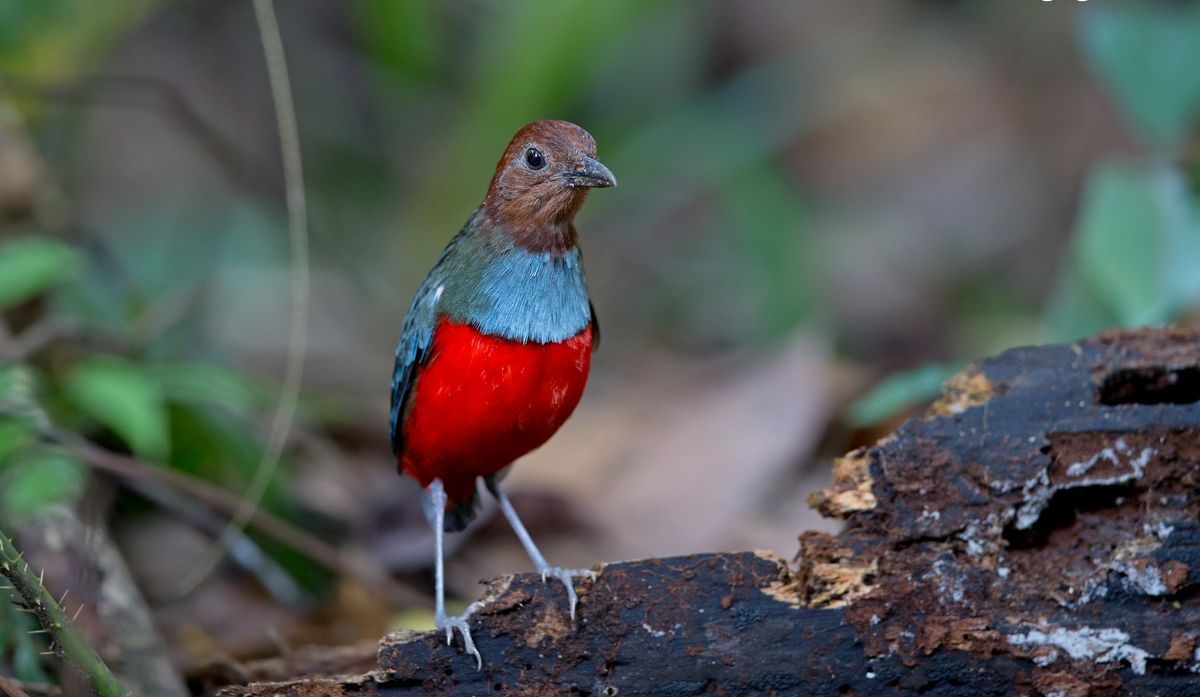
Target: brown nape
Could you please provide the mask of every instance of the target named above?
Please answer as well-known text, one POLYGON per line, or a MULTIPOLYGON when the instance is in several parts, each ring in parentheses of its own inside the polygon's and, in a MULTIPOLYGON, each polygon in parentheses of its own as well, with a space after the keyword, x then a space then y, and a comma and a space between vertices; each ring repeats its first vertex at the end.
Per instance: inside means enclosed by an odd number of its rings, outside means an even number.
POLYGON ((524 248, 539 252, 561 252, 575 245, 577 237, 572 220, 586 198, 589 189, 569 186, 565 176, 584 157, 595 157, 596 147, 594 140, 583 128, 569 122, 548 120, 534 122, 520 129, 510 142, 499 162, 483 205, 487 216, 524 248), (535 170, 527 166, 525 159, 528 148, 535 148, 544 156, 546 164, 543 168, 535 170))

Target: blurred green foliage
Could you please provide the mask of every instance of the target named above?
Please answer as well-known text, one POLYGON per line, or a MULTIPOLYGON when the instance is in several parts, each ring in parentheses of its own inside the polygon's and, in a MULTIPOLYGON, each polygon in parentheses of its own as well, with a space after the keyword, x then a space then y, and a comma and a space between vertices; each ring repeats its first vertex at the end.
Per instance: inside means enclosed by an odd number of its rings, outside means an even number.
POLYGON ((111 50, 113 42, 149 11, 156 4, 151 0, 123 0, 119 2, 92 2, 88 0, 7 0, 0 4, 0 69, 27 76, 58 77, 73 75, 83 66, 92 64, 111 50))
POLYGON ((1161 325, 1200 305, 1200 221, 1197 196, 1179 162, 1185 138, 1200 121, 1200 27, 1200 5, 1163 3, 1151 5, 1097 6, 1082 15, 1079 36, 1085 59, 1137 134, 1150 147, 1141 163, 1109 161, 1096 165, 1088 181, 1077 218, 1070 253, 1058 291, 1048 311, 1049 337, 1069 341, 1111 326, 1161 325))
POLYGON ((64 447, 52 444, 51 429, 64 428, 134 453, 150 462, 171 465, 233 488, 245 485, 262 451, 257 429, 270 402, 267 392, 245 376, 210 363, 167 360, 155 357, 177 342, 171 329, 186 318, 176 317, 159 326, 148 326, 147 317, 160 311, 162 302, 198 283, 194 270, 214 254, 177 254, 179 263, 138 265, 137 260, 154 256, 156 248, 170 254, 159 241, 141 237, 137 253, 98 257, 41 234, 25 234, 0 241, 0 268, 13 271, 0 279, 0 308, 44 297, 44 321, 122 348, 122 355, 92 349, 23 357, 0 367, 0 476, 0 520, 24 519, 42 504, 68 502, 82 490, 83 470, 64 447), (114 259, 125 267, 112 274, 114 259))
POLYGON ((844 414, 844 419, 849 426, 860 428, 880 424, 920 402, 927 401, 938 394, 943 383, 961 369, 962 365, 950 365, 939 363, 927 363, 912 370, 897 372, 889 375, 876 384, 864 395, 849 405, 844 414))
POLYGON ((1181 313, 1200 304, 1200 220, 1197 216, 1195 194, 1188 190, 1181 171, 1165 165, 1132 166, 1106 162, 1096 168, 1086 188, 1072 244, 1070 262, 1061 289, 1049 311, 1050 325, 1055 338, 1071 340, 1109 326, 1163 325, 1172 321, 1181 313))
POLYGON ((30 235, 14 239, 0 246, 0 311, 37 295, 69 278, 76 268, 78 259, 72 248, 52 238, 40 235, 30 235))
POLYGON ((0 363, 0 523, 22 523, 35 516, 43 506, 71 502, 83 490, 84 472, 80 463, 61 447, 42 441, 46 416, 38 404, 39 387, 35 371, 28 366, 0 363))
POLYGON ((1195 67, 1200 64, 1200 6, 1195 3, 1164 3, 1150 4, 1134 3, 1108 3, 1088 8, 1079 25, 1079 43, 1089 66, 1105 86, 1137 135, 1150 146, 1167 149, 1177 147, 1195 124, 1200 107, 1200 72, 1195 67))
POLYGON ((113 357, 88 357, 72 369, 66 378, 65 388, 69 397, 91 417, 122 439, 135 454, 152 461, 162 462, 169 452, 169 430, 165 400, 159 385, 136 363, 113 357))
POLYGON ((79 462, 66 452, 45 448, 27 449, 23 456, 10 459, 5 468, 3 484, 0 488, 0 503, 3 507, 5 519, 19 523, 32 519, 47 505, 72 502, 81 492, 83 487, 83 476, 79 462))

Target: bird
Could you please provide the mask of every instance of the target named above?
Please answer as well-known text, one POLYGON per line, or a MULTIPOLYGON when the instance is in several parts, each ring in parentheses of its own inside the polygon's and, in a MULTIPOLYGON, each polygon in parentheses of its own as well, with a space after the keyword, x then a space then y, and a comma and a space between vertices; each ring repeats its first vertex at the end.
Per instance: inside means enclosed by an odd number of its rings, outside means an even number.
POLYGON ((579 125, 562 120, 538 120, 519 129, 503 151, 483 201, 451 240, 417 291, 403 323, 397 347, 391 387, 390 438, 398 469, 421 485, 423 509, 435 536, 436 629, 445 631, 448 645, 458 630, 466 652, 482 667, 483 660, 470 635, 469 616, 482 605, 474 602, 458 617, 445 612, 444 533, 462 531, 475 515, 481 482, 492 496, 543 579, 557 578, 565 587, 573 622, 578 600, 573 578, 595 577, 591 570, 551 567, 533 541, 499 482, 513 462, 544 443, 561 427, 581 400, 600 331, 588 292, 574 219, 591 189, 616 187, 615 175, 597 159, 595 139, 579 125))

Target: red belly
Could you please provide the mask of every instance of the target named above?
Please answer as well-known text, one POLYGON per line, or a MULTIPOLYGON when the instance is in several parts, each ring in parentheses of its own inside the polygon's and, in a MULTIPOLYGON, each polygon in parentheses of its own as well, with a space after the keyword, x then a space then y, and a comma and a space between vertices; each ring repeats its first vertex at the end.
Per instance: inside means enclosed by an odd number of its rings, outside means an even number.
POLYGON ((524 343, 482 334, 468 325, 442 320, 434 330, 430 358, 415 381, 403 425, 404 450, 398 455, 401 468, 425 487, 435 478, 442 480, 452 505, 467 500, 477 477, 492 475, 545 442, 569 417, 582 396, 590 365, 592 335, 590 326, 564 342, 553 344, 524 343))

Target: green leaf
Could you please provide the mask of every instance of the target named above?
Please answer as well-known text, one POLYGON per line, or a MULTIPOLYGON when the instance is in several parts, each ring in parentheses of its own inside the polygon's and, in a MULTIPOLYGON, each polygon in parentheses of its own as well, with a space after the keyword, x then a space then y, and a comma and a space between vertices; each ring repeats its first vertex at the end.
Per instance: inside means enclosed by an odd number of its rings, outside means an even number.
POLYGON ((1197 203, 1188 187, 1184 173, 1175 167, 1165 166, 1154 169, 1148 173, 1154 190, 1163 225, 1165 253, 1163 286, 1173 314, 1200 306, 1200 212, 1197 208, 1197 203))
POLYGON ((881 423, 914 406, 935 399, 940 393, 942 383, 960 370, 962 366, 937 363, 928 363, 911 370, 895 373, 887 377, 850 405, 845 411, 845 419, 852 427, 864 427, 881 423))
POLYGON ((1051 340, 1074 340, 1108 327, 1166 323, 1178 319, 1179 314, 1200 304, 1200 214, 1182 172, 1170 165, 1159 164, 1137 169, 1109 164, 1096 168, 1086 187, 1071 249, 1046 315, 1051 340))
POLYGON ((91 358, 80 364, 68 377, 66 388, 70 398, 88 414, 123 439, 137 455, 153 461, 164 461, 169 451, 169 428, 165 400, 157 381, 138 365, 113 357, 91 358))
POLYGON ((10 409, 17 406, 27 407, 35 403, 35 395, 37 380, 34 370, 28 364, 0 362, 0 404, 10 409))
POLYGON ((1112 311, 1087 285, 1082 279, 1075 260, 1070 259, 1051 296, 1044 319, 1048 340, 1055 342, 1075 342, 1117 324, 1112 311))
POLYGON ((70 502, 82 491, 84 480, 84 468, 79 462, 62 452, 43 448, 34 448, 27 451, 11 467, 5 470, 0 491, 0 510, 8 521, 19 522, 30 518, 47 505, 70 502))
POLYGON ((35 441, 35 435, 31 425, 24 420, 8 416, 0 417, 0 473, 3 470, 13 456, 22 451, 35 441))
POLYGON ((78 258, 74 249, 50 237, 32 235, 12 239, 0 245, 0 309, 12 306, 35 296, 59 284, 73 276, 78 267, 78 258))
POLYGON ((1104 84, 1129 122, 1149 144, 1168 147, 1181 141, 1200 111, 1200 7, 1183 3, 1158 3, 1153 5, 1115 5, 1089 7, 1080 26, 1079 38, 1085 59, 1104 84))
POLYGON ((262 447, 256 429, 245 419, 224 411, 184 404, 170 407, 172 434, 172 450, 169 462, 171 468, 235 488, 242 487, 250 478, 262 456, 262 447))
POLYGON ((173 403, 220 406, 240 415, 247 416, 252 414, 263 401, 261 392, 246 378, 232 371, 208 364, 190 363, 158 364, 147 370, 158 384, 165 399, 173 403))
POLYGON ((1163 220, 1151 185, 1138 171, 1113 166, 1102 166, 1095 171, 1088 183, 1075 233, 1075 252, 1082 280, 1114 313, 1118 322, 1126 326, 1161 323, 1169 319, 1170 302, 1164 291, 1164 261, 1167 253, 1163 220))

